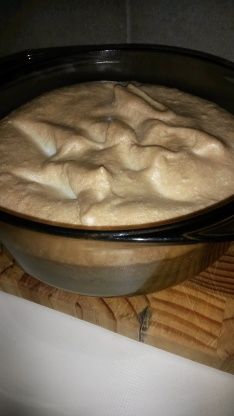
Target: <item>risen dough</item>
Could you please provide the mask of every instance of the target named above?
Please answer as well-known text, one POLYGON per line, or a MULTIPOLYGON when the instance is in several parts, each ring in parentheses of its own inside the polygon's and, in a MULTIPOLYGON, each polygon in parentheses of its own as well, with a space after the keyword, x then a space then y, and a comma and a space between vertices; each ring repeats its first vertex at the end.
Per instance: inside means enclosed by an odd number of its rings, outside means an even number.
POLYGON ((0 206, 23 214, 67 224, 81 224, 90 226, 143 224, 181 216, 213 204, 233 194, 234 166, 234 116, 209 102, 174 89, 151 85, 123 84, 115 82, 94 82, 80 84, 53 91, 35 99, 12 113, 0 122, 0 206))

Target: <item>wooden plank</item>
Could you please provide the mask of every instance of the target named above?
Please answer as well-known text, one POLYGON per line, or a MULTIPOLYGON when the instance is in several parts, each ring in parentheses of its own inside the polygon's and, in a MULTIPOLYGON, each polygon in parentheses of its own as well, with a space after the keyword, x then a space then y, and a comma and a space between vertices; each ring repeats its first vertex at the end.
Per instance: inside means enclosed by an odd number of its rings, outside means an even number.
POLYGON ((140 341, 229 372, 234 373, 234 242, 222 257, 198 276, 184 283, 160 292, 140 296, 107 298, 90 297, 72 293, 51 287, 24 273, 22 269, 1 249, 0 254, 0 289, 13 294, 79 318, 140 341))

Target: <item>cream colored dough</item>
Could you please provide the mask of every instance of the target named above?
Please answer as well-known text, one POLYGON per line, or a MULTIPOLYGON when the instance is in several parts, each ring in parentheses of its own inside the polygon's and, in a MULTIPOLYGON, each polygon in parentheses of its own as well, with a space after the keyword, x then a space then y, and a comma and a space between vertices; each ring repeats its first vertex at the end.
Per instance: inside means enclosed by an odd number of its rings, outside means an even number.
POLYGON ((175 89, 158 86, 130 83, 104 82, 84 83, 52 91, 37 98, 14 112, 0 122, 0 206, 24 214, 47 220, 69 224, 93 226, 108 226, 142 224, 178 217, 196 211, 213 204, 233 194, 234 172, 234 116, 213 104, 175 89))

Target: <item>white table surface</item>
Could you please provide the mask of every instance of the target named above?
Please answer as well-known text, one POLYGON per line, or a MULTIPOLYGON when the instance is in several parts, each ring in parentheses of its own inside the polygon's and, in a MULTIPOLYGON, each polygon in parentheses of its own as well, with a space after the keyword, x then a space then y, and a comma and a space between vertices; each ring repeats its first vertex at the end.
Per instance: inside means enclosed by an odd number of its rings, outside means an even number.
POLYGON ((80 320, 4 293, 0 293, 0 416, 6 416, 63 416, 113 416, 204 416, 230 416, 234 414, 234 376, 131 340, 80 320))

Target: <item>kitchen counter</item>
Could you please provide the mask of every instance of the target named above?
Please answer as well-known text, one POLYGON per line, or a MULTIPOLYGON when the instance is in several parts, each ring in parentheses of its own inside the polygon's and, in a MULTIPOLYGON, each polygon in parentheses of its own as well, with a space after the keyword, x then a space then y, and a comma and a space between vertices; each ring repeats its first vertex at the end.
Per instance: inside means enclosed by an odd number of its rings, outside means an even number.
POLYGON ((232 416, 234 407, 234 376, 153 347, 140 343, 81 320, 5 293, 0 293, 0 414, 10 416, 40 416, 70 415, 89 416, 95 415, 122 416, 138 415, 153 416, 158 415, 177 416, 232 416))

